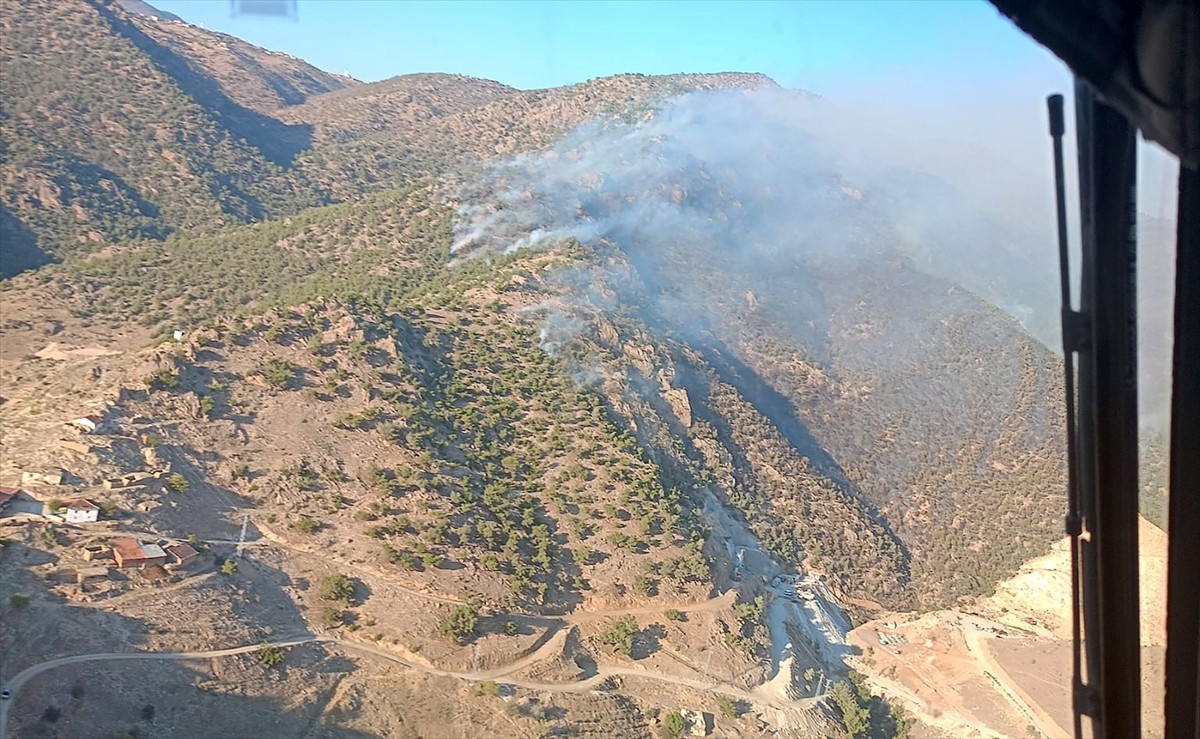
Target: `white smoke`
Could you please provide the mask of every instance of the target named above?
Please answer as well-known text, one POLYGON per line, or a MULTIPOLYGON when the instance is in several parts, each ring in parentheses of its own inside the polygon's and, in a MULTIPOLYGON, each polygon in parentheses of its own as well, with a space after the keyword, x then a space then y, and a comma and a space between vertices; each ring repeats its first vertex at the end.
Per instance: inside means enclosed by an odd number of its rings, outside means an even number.
MULTIPOLYGON (((1046 343, 1053 345, 1057 338, 1056 269, 1050 201, 1040 211, 1012 210, 1011 197, 990 197, 985 185, 975 184, 968 192, 950 180, 944 160, 935 167, 939 174, 913 169, 938 138, 926 130, 917 138, 888 128, 886 120, 840 108, 805 93, 767 88, 748 91, 691 93, 662 104, 649 119, 633 124, 601 120, 581 127, 549 151, 524 155, 491 166, 485 177, 466 192, 454 234, 454 253, 460 255, 543 247, 571 238, 588 245, 611 240, 637 259, 654 260, 682 250, 735 271, 768 280, 813 265, 852 263, 901 252, 919 269, 961 284, 1009 312, 1046 343)), ((986 175, 1010 193, 1043 151, 1034 147, 1023 166, 1004 167, 1004 159, 975 144, 968 168, 987 165, 986 175)), ((1045 182, 1034 180, 1025 192, 1045 190, 1045 182)))

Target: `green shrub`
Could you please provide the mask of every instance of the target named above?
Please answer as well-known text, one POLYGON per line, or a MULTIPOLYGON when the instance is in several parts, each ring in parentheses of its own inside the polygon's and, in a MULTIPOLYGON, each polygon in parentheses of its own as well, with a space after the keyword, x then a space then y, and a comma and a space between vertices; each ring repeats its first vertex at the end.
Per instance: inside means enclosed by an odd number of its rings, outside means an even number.
POLYGON ((260 369, 260 373, 268 385, 273 388, 280 389, 285 389, 289 388, 294 379, 295 368, 289 362, 278 359, 271 359, 260 369))
POLYGON ((323 578, 320 584, 319 593, 323 599, 351 603, 355 600, 356 591, 353 581, 345 575, 340 573, 329 575, 323 578))
POLYGON ((321 525, 317 520, 307 516, 303 516, 295 523, 295 528, 304 533, 309 534, 313 533, 319 529, 321 525))
POLYGON ((416 569, 417 559, 412 553, 400 550, 396 550, 390 547, 385 547, 385 553, 389 562, 400 567, 401 569, 409 571, 416 569))
POLYGON ((180 383, 178 376, 168 369, 164 368, 160 368, 154 373, 144 378, 144 382, 151 391, 162 390, 172 390, 178 388, 180 383))
POLYGON ((474 607, 465 605, 454 608, 439 624, 439 632, 457 644, 463 644, 476 633, 478 614, 474 607))
POLYGON ((842 720, 851 738, 865 735, 870 727, 870 714, 866 707, 862 705, 850 684, 843 680, 834 685, 830 692, 830 697, 842 714, 842 720))
POLYGON ((283 663, 285 658, 285 654, 283 650, 276 646, 268 645, 264 645, 257 653, 260 663, 267 667, 275 667, 283 663))
POLYGON ((628 657, 632 657, 634 639, 638 631, 636 619, 632 616, 627 615, 618 619, 606 630, 600 634, 599 638, 602 643, 612 646, 616 646, 621 653, 628 657))
POLYGON ((664 718, 659 731, 659 736, 663 739, 680 739, 685 729, 685 721, 681 713, 677 711, 667 714, 664 718))
POLYGON ((657 581, 645 575, 639 575, 635 578, 633 588, 639 594, 645 596, 654 596, 657 592, 657 581))
POLYGON ((720 696, 717 701, 718 709, 723 715, 732 718, 736 718, 740 716, 740 712, 736 704, 729 698, 725 696, 720 696))

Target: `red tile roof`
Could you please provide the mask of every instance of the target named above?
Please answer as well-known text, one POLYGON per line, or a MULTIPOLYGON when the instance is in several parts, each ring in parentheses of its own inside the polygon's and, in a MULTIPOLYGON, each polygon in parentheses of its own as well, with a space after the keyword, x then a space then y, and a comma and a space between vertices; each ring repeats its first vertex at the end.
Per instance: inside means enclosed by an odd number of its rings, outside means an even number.
POLYGON ((111 542, 114 553, 118 553, 123 558, 134 559, 141 558, 142 554, 141 545, 134 539, 129 538, 127 539, 115 539, 111 542))
POLYGON ((119 563, 128 562, 138 563, 157 558, 165 557, 165 552, 155 544, 143 544, 132 538, 114 539, 111 544, 114 551, 114 557, 119 563))
POLYGON ((82 498, 70 499, 62 502, 63 507, 70 510, 99 510, 99 507, 94 504, 90 501, 82 498))

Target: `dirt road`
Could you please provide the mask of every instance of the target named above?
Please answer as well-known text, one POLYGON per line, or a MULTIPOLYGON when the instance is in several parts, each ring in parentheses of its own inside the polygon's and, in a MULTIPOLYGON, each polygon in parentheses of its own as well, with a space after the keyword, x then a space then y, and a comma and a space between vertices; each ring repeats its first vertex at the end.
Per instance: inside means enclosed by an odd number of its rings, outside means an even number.
POLYGON ((413 662, 393 652, 369 645, 337 639, 333 637, 310 635, 213 651, 168 653, 154 652, 128 652, 85 654, 58 658, 31 666, 14 676, 5 687, 12 693, 9 699, 0 703, 0 739, 7 736, 8 713, 18 697, 20 690, 29 680, 46 671, 69 665, 95 661, 158 660, 183 661, 209 659, 257 652, 265 646, 289 647, 312 643, 321 643, 383 659, 423 673, 477 682, 492 681, 533 690, 576 693, 596 690, 611 678, 641 679, 685 686, 701 691, 726 696, 756 705, 766 704, 778 710, 803 710, 811 701, 776 701, 757 693, 752 693, 721 681, 704 681, 629 667, 598 665, 596 673, 582 680, 562 682, 538 682, 509 677, 511 673, 553 654, 560 648, 567 631, 561 631, 538 650, 515 662, 491 670, 462 672, 441 669, 413 662))
POLYGON ((238 655, 257 651, 265 646, 289 647, 319 641, 319 637, 304 636, 295 638, 212 651, 171 653, 137 652, 105 653, 76 655, 58 658, 30 666, 13 677, 4 687, 11 692, 10 698, 0 703, 0 738, 6 737, 8 712, 17 698, 21 687, 29 680, 45 671, 68 665, 94 661, 153 660, 173 660, 180 661, 212 658, 238 655))
POLYGON ((984 673, 1002 696, 1017 709, 1018 713, 1033 725, 1043 736, 1058 739, 1072 736, 1072 732, 1065 730, 1022 690, 1016 684, 996 661, 982 642, 982 633, 973 627, 974 622, 969 619, 963 619, 963 633, 968 652, 981 663, 984 673))

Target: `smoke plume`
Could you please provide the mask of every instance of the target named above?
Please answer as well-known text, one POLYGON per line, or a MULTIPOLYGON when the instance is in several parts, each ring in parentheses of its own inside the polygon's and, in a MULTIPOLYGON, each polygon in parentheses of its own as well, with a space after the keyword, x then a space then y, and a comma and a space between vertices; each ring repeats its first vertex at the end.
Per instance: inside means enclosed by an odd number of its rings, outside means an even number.
MULTIPOLYGON (((794 338, 820 359, 826 313, 815 284, 823 270, 849 270, 860 264, 894 260, 961 286, 1015 317, 1037 340, 1058 349, 1057 275, 1047 138, 999 155, 981 142, 964 142, 962 130, 943 136, 931 128, 903 130, 876 111, 851 110, 799 91, 764 88, 749 91, 695 92, 665 102, 637 121, 601 120, 582 126, 549 150, 494 164, 463 195, 452 248, 456 256, 544 247, 572 238, 585 245, 615 244, 637 268, 637 289, 652 299, 642 308, 682 332, 702 331, 713 303, 733 292, 792 327, 794 338), (721 275, 724 291, 708 290, 714 275, 721 275), (703 279, 687 265, 703 266, 703 279)), ((580 319, 561 309, 551 313, 544 334, 546 348, 556 352, 566 335, 584 329, 580 319)), ((571 291, 580 302, 596 299, 577 275, 571 291)))

